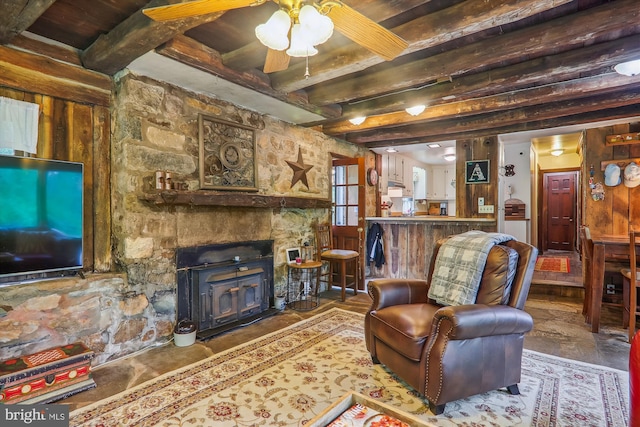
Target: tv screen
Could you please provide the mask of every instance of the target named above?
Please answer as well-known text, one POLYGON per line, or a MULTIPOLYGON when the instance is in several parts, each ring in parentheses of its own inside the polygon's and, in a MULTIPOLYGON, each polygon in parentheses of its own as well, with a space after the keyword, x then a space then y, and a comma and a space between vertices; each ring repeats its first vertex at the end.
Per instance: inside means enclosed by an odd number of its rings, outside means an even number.
POLYGON ((4 283, 13 278, 19 280, 31 278, 47 277, 47 273, 81 269, 83 264, 83 165, 79 163, 47 160, 23 157, 0 156, 0 283, 4 283))

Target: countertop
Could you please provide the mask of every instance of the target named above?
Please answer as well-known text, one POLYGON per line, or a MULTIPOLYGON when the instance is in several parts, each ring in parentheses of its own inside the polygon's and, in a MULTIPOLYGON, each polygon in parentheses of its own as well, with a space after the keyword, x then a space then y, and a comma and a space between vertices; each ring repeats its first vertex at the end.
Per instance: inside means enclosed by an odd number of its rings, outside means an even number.
POLYGON ((366 217, 366 221, 389 222, 429 222, 476 222, 489 223, 496 222, 496 218, 464 218, 448 216, 437 216, 435 215, 431 216, 425 215, 427 216, 404 216, 382 217, 366 217))

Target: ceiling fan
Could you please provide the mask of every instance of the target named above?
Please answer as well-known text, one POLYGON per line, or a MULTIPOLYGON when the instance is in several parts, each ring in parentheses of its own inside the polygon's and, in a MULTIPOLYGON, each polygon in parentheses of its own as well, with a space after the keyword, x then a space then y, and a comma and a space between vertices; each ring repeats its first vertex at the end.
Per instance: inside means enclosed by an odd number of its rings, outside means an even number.
MULTIPOLYGON (((275 13, 267 24, 276 19, 277 14, 282 24, 283 11, 288 15, 289 21, 285 33, 287 46, 282 47, 282 43, 271 45, 260 37, 260 41, 268 47, 267 55, 263 72, 268 73, 287 69, 291 56, 310 56, 318 52, 313 45, 308 44, 305 52, 296 54, 293 48, 297 37, 294 33, 299 32, 305 12, 300 13, 303 8, 309 11, 314 10, 315 14, 326 21, 328 16, 332 31, 333 27, 350 39, 386 60, 392 60, 403 52, 409 44, 405 40, 340 1, 328 0, 321 0, 317 2, 305 2, 301 0, 271 0, 280 6, 280 10, 275 13)), ((182 3, 143 9, 143 13, 156 21, 164 21, 173 20, 263 4, 269 0, 195 0, 182 3)))

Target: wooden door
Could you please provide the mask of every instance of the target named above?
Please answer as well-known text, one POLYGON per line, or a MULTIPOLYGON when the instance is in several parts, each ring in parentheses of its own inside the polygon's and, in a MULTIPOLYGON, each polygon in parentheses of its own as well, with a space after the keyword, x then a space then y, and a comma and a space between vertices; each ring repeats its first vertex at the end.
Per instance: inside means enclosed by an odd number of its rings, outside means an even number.
POLYGON ((575 249, 576 234, 576 215, 577 199, 576 195, 577 171, 568 171, 566 172, 552 172, 544 173, 543 183, 544 182, 543 192, 544 196, 543 208, 543 212, 546 213, 545 217, 543 233, 543 249, 550 249, 572 251, 575 249))
POLYGON ((332 221, 333 247, 337 249, 346 249, 359 251, 360 257, 360 275, 359 288, 363 289, 364 276, 363 271, 365 251, 364 242, 365 187, 365 173, 364 158, 342 158, 332 160, 332 200, 333 204, 332 221))

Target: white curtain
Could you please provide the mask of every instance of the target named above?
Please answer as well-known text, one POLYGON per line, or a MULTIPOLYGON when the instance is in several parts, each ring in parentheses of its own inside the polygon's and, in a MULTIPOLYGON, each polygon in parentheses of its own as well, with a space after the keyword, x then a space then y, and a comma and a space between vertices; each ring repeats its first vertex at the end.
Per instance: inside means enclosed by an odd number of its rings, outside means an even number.
POLYGON ((0 148, 24 151, 30 153, 36 153, 38 136, 39 105, 4 97, 0 97, 0 148))

